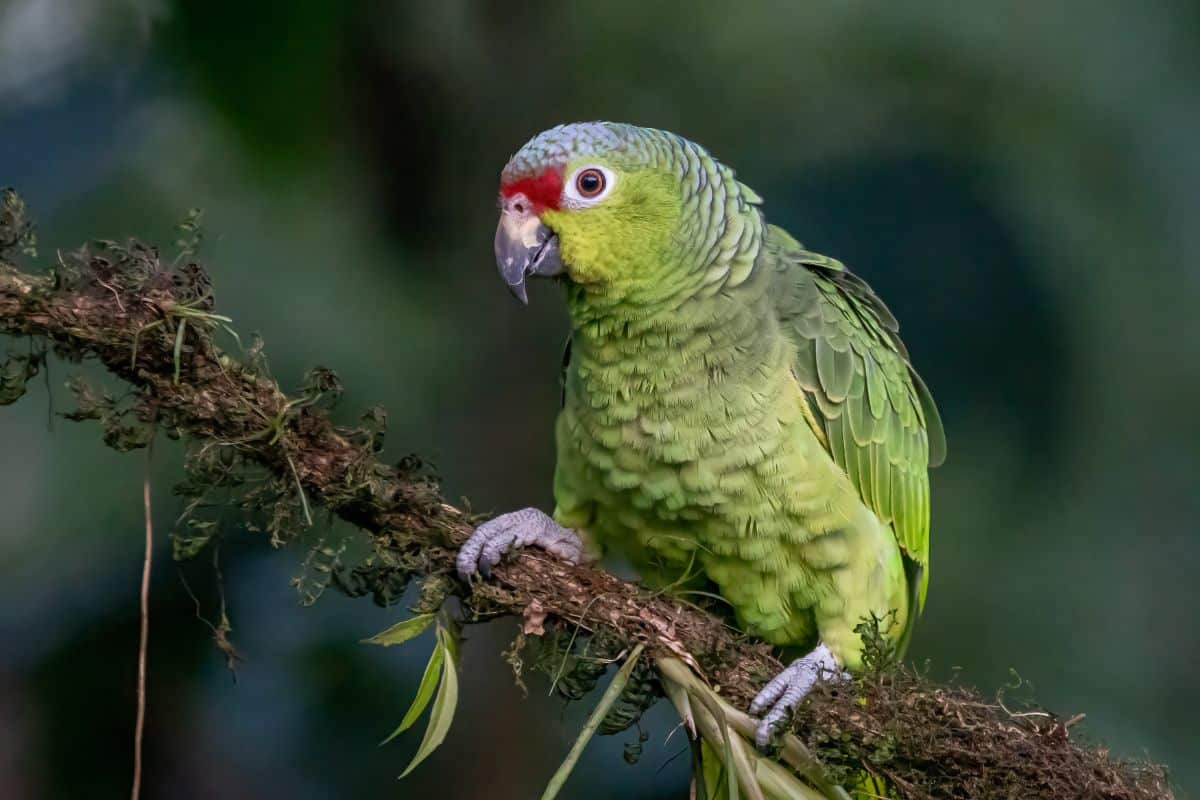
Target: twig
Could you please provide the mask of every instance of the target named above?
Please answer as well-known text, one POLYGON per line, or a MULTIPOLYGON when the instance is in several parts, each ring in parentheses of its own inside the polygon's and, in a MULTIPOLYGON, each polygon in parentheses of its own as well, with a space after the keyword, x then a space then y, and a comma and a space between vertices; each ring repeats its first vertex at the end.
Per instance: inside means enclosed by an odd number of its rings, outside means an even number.
POLYGON ((151 463, 153 447, 147 447, 145 472, 143 480, 143 495, 145 530, 144 554, 140 596, 140 633, 138 657, 137 706, 134 741, 134 770, 131 794, 131 800, 139 800, 142 780, 143 747, 147 694, 147 659, 149 624, 149 597, 153 544, 153 532, 151 502, 151 463))

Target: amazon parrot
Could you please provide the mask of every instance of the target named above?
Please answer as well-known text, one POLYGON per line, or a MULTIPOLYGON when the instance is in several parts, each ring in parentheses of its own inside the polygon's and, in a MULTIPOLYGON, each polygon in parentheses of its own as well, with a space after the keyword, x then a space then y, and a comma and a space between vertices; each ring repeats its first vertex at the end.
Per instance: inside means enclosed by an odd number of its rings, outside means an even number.
POLYGON ((604 121, 561 125, 534 136, 502 169, 495 255, 501 277, 523 303, 530 276, 556 276, 564 287, 571 325, 563 405, 557 419, 553 515, 531 508, 501 515, 481 525, 460 551, 456 567, 464 578, 489 571, 510 548, 533 545, 573 561, 609 550, 625 555, 647 582, 660 585, 701 578, 728 602, 741 629, 799 656, 761 691, 750 711, 760 719, 755 739, 761 748, 821 675, 839 676, 862 667, 861 621, 895 613, 897 622, 885 632, 902 648, 924 603, 929 575, 930 503, 928 469, 944 460, 944 435, 933 398, 911 364, 894 316, 866 283, 833 258, 812 252, 765 218, 762 199, 700 145, 665 131, 604 121))

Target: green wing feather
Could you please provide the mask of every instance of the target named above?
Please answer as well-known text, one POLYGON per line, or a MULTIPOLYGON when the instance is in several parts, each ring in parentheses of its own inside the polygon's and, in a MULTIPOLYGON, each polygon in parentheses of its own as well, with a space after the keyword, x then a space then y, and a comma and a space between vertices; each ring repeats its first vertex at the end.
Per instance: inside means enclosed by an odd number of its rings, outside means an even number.
POLYGON ((845 470, 864 501, 885 524, 890 524, 906 557, 912 562, 911 576, 918 609, 923 606, 928 579, 929 549, 929 468, 945 460, 945 440, 941 422, 930 392, 913 368, 899 335, 897 320, 867 284, 835 260, 806 250, 783 230, 770 225, 765 255, 775 258, 780 284, 776 293, 780 323, 797 344, 796 375, 834 461, 845 470))

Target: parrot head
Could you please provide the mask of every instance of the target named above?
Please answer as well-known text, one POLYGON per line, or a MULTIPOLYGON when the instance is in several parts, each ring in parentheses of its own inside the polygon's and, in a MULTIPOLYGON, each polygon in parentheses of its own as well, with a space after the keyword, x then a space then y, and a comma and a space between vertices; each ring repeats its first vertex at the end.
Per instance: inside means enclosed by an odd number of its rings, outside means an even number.
POLYGON ((682 257, 678 243, 685 212, 685 192, 681 174, 687 166, 683 153, 689 148, 708 158, 701 148, 666 132, 615 123, 591 122, 557 126, 534 137, 511 158, 501 174, 500 195, 501 216, 495 239, 495 254, 500 274, 517 299, 527 303, 526 279, 532 276, 559 276, 591 293, 610 297, 645 296, 672 283, 667 273, 680 269, 682 257))

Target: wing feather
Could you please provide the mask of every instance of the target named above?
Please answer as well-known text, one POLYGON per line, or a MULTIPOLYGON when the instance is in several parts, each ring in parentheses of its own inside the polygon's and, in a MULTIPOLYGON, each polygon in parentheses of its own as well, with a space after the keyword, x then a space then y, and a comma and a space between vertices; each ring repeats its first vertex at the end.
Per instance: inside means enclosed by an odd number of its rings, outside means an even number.
POLYGON ((905 555, 921 567, 918 594, 922 606, 929 572, 929 467, 939 465, 945 456, 945 439, 938 412, 928 388, 913 369, 893 314, 862 279, 849 272, 839 261, 808 251, 781 229, 770 226, 764 253, 776 259, 779 285, 776 294, 780 320, 797 345, 794 373, 825 435, 829 454, 845 471, 866 504, 892 528, 905 555))

